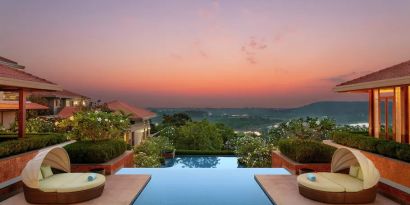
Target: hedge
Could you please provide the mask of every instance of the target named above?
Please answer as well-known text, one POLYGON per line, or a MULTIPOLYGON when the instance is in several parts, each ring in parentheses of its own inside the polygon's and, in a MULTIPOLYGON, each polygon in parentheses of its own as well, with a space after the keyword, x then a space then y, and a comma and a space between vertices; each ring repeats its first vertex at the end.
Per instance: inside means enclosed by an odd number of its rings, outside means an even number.
POLYGON ((408 162, 410 162, 410 144, 403 144, 392 141, 374 138, 364 134, 351 133, 347 132, 338 131, 333 133, 332 138, 333 141, 339 144, 358 149, 374 153, 408 162))
POLYGON ((127 144, 122 140, 118 140, 113 140, 91 141, 79 141, 68 145, 64 147, 68 153, 70 157, 71 163, 83 164, 86 163, 103 163, 115 158, 119 156, 124 153, 127 149, 127 144))
POLYGON ((29 151, 43 148, 49 146, 61 143, 67 141, 67 137, 62 134, 52 133, 54 134, 41 134, 43 135, 37 134, 34 135, 30 134, 26 135, 26 137, 21 139, 15 139, 2 142, 0 142, 0 158, 1 158, 22 153, 29 151))
POLYGON ((230 150, 183 150, 177 149, 175 154, 178 155, 234 155, 234 152, 230 150))
POLYGON ((332 156, 336 148, 325 144, 321 142, 309 140, 293 139, 283 139, 279 141, 279 148, 280 152, 289 158, 297 162, 302 163, 327 163, 331 162, 332 156))

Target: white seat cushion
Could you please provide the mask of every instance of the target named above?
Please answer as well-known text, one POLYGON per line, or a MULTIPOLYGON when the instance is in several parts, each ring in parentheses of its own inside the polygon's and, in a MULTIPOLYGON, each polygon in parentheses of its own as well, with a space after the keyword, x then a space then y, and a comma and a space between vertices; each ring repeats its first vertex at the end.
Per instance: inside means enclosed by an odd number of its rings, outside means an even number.
POLYGON ((357 178, 350 176, 352 175, 337 173, 330 173, 322 172, 316 174, 324 177, 345 188, 345 192, 355 192, 362 191, 363 189, 363 181, 362 181, 357 178))
POLYGON ((97 187, 105 183, 105 176, 101 175, 102 174, 97 174, 95 180, 89 182, 87 179, 90 173, 64 173, 62 174, 56 174, 48 178, 44 179, 40 181, 40 190, 47 192, 72 192, 85 190, 97 187))
POLYGON ((328 192, 345 192, 345 188, 338 184, 320 175, 317 174, 319 173, 315 173, 316 177, 316 181, 311 181, 307 179, 306 174, 302 174, 297 177, 297 181, 299 184, 311 189, 328 192))

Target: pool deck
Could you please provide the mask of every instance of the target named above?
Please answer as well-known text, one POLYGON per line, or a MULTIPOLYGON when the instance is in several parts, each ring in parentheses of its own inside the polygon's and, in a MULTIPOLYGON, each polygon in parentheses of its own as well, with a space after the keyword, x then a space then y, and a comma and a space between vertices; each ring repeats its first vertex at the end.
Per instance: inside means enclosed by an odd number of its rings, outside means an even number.
MULTIPOLYGON (((270 200, 275 202, 278 205, 298 204, 309 205, 318 205, 325 204, 308 199, 304 197, 299 194, 295 175, 255 175, 255 179, 270 199, 270 200)), ((397 203, 379 194, 378 194, 374 203, 370 203, 373 205, 395 205, 399 203, 397 203)))
MULTIPOLYGON (((151 175, 111 175, 107 177, 106 183, 103 194, 99 197, 95 199, 81 203, 77 203, 77 205, 128 205, 139 195, 151 178, 151 175)), ((30 205, 25 200, 23 192, 16 195, 0 203, 0 204, 5 205, 17 205, 15 204, 24 205, 30 205)))

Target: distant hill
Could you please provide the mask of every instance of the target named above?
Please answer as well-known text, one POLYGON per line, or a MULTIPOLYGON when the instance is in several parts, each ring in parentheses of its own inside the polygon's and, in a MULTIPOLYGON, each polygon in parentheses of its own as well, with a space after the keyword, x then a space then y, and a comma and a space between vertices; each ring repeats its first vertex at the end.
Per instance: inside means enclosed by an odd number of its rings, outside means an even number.
POLYGON ((153 122, 160 122, 163 114, 171 114, 180 112, 184 112, 190 115, 195 120, 207 119, 210 121, 224 123, 238 130, 263 129, 276 123, 285 120, 295 118, 311 116, 312 117, 328 117, 336 120, 337 124, 346 124, 363 122, 367 122, 368 106, 368 102, 348 102, 326 101, 309 104, 295 108, 150 108, 159 115, 153 122))

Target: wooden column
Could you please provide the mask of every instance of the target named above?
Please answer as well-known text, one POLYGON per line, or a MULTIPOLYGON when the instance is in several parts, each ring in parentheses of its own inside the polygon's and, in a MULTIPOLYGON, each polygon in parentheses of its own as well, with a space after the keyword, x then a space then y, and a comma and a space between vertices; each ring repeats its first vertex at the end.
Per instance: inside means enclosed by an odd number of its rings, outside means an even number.
POLYGON ((372 89, 368 91, 369 98, 368 101, 368 124, 369 122, 368 130, 369 136, 374 136, 374 99, 374 94, 372 89))
POLYGON ((379 89, 373 89, 373 97, 372 102, 373 100, 373 126, 374 134, 373 132, 374 137, 379 138, 380 134, 380 107, 379 98, 380 94, 379 89))
POLYGON ((19 92, 19 103, 18 120, 18 137, 21 138, 25 137, 25 133, 26 115, 26 92, 22 89, 20 89, 19 92))
POLYGON ((401 105, 402 109, 401 116, 401 125, 402 123, 401 130, 402 131, 401 134, 402 142, 405 143, 409 143, 409 119, 409 91, 408 86, 402 86, 401 89, 401 105))
POLYGON ((393 136, 396 142, 402 143, 402 114, 403 110, 402 109, 401 92, 401 88, 399 87, 395 87, 394 90, 393 109, 393 136))

